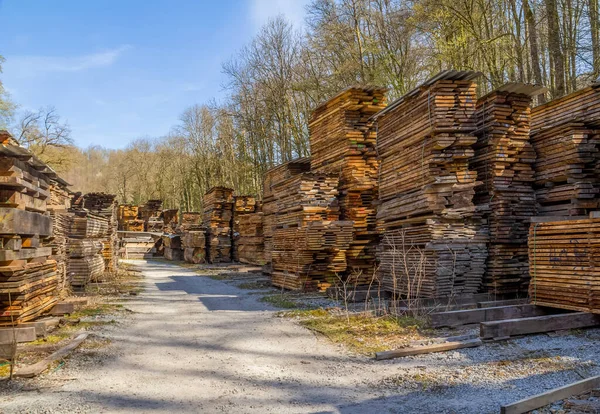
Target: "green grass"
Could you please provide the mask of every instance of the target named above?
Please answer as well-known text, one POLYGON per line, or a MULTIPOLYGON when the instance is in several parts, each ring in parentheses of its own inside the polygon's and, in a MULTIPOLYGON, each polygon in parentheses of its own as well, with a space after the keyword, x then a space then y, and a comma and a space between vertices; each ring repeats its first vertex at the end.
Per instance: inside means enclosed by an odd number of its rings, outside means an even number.
POLYGON ((273 295, 264 296, 258 300, 262 302, 267 303, 279 308, 286 309, 293 309, 301 307, 297 302, 291 300, 283 294, 277 294, 273 295))
POLYGON ((408 317, 396 317, 388 316, 378 317, 367 314, 347 314, 340 312, 332 313, 322 308, 310 310, 297 310, 279 313, 281 317, 298 318, 301 325, 328 338, 332 342, 343 345, 352 351, 361 354, 371 354, 404 346, 413 340, 423 339, 422 330, 424 326, 422 321, 408 317))

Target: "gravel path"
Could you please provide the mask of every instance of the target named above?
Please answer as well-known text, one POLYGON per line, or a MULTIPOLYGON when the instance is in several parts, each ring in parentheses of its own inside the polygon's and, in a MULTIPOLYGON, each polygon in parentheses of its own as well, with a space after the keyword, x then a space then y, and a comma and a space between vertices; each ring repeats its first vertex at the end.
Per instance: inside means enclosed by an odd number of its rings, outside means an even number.
POLYGON ((350 355, 288 319, 272 317, 275 309, 257 300, 258 296, 224 281, 199 276, 194 271, 166 263, 137 261, 145 276, 145 291, 125 305, 133 312, 130 317, 104 333, 114 342, 97 356, 71 358, 63 369, 32 381, 18 382, 0 391, 0 413, 142 412, 161 413, 181 412, 290 413, 363 413, 367 412, 410 413, 496 413, 500 405, 579 379, 578 369, 585 371, 583 375, 597 373, 599 331, 586 331, 583 335, 552 338, 544 335, 473 349, 380 362, 364 357, 350 355), (555 355, 562 355, 554 363, 555 355))

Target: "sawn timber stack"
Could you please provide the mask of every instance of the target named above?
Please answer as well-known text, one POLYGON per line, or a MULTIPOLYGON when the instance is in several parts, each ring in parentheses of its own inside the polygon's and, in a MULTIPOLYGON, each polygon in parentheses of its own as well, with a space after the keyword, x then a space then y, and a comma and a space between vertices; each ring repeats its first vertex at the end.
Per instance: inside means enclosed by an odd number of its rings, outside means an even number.
POLYGON ((229 263, 232 259, 231 251, 232 237, 232 233, 231 228, 232 224, 233 202, 233 189, 222 187, 213 187, 204 196, 203 203, 204 207, 203 222, 207 232, 207 259, 209 263, 229 263))

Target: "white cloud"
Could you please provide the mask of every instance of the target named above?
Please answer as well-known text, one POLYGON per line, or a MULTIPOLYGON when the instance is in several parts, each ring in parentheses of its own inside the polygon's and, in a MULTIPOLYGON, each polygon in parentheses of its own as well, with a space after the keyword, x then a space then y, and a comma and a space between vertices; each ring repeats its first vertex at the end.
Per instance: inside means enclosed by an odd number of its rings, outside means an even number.
POLYGON ((305 7, 309 2, 309 0, 251 0, 251 10, 253 22, 257 30, 264 25, 268 20, 281 14, 285 16, 297 28, 304 27, 305 7))
POLYGON ((41 56, 9 56, 5 64, 6 73, 24 77, 30 77, 35 76, 41 73, 56 72, 77 72, 95 68, 110 66, 116 62, 119 57, 132 46, 124 45, 117 48, 101 52, 86 55, 71 57, 41 56))

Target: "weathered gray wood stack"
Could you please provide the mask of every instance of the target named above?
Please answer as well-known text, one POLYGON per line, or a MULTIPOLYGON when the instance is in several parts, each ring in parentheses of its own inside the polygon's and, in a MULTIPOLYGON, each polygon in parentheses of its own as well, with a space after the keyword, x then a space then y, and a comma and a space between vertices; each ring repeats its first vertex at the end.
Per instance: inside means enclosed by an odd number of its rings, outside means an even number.
POLYGON ((545 88, 524 84, 512 83, 504 86, 478 100, 476 113, 477 127, 476 134, 475 155, 470 161, 470 168, 477 172, 478 180, 483 183, 476 188, 475 203, 483 212, 489 228, 488 256, 483 284, 486 291, 496 294, 527 293, 529 281, 527 241, 530 218, 535 215, 535 193, 533 187, 535 152, 529 140, 532 96, 539 95, 545 88))
POLYGON ((229 263, 232 259, 231 249, 232 239, 232 233, 231 228, 232 224, 233 204, 233 190, 225 187, 213 187, 204 195, 203 204, 204 208, 203 217, 203 223, 207 231, 207 259, 209 263, 229 263))
POLYGON ((265 273, 270 274, 272 269, 270 265, 272 260, 273 242, 272 238, 276 227, 277 199, 277 194, 273 189, 276 185, 293 176, 301 173, 310 171, 311 164, 310 159, 305 157, 296 159, 274 167, 265 173, 263 184, 263 201, 262 205, 263 219, 263 232, 264 242, 265 260, 267 264, 264 268, 265 273))
POLYGON ((116 273, 118 264, 118 239, 117 235, 118 223, 118 206, 115 195, 103 193, 88 193, 83 196, 83 208, 88 211, 98 216, 103 217, 108 219, 108 233, 102 240, 103 246, 102 253, 105 263, 105 270, 116 273))
POLYGON ((234 199, 232 225, 232 257, 234 261, 238 262, 240 261, 239 252, 239 241, 241 236, 240 227, 240 222, 242 217, 256 212, 258 204, 256 196, 250 195, 235 195, 234 199))
POLYGON ((181 237, 181 241, 183 249, 183 257, 186 262, 194 264, 206 263, 206 236, 205 231, 200 228, 195 230, 189 230, 183 233, 181 237))
POLYGON ((68 259, 67 268, 67 274, 72 286, 80 290, 85 288, 89 282, 98 280, 105 273, 105 263, 103 255, 102 257, 103 240, 109 237, 111 229, 110 219, 99 215, 94 214, 82 209, 72 209, 73 215, 70 220, 69 238, 67 244, 68 259))
POLYGON ((168 260, 175 261, 182 261, 184 258, 184 252, 182 244, 182 238, 180 234, 164 234, 162 237, 162 242, 164 249, 164 258, 168 260))
POLYGON ((374 87, 352 87, 343 91, 314 110, 309 124, 311 153, 311 172, 332 173, 339 175, 339 195, 340 219, 354 222, 353 241, 346 252, 348 268, 345 278, 358 285, 369 285, 375 275, 375 257, 378 240, 376 225, 376 208, 375 203, 378 197, 378 162, 376 148, 376 129, 371 116, 386 107, 385 89, 374 87))
POLYGON ((58 300, 59 288, 56 261, 49 259, 52 253, 52 247, 42 247, 45 238, 51 236, 52 228, 51 219, 46 212, 51 178, 55 173, 46 165, 16 143, 8 132, 0 130, 0 201, 2 205, 0 209, 0 290, 0 325, 12 325, 33 319, 53 307, 58 300))
POLYGON ((68 211, 71 206, 71 197, 68 188, 68 183, 56 176, 52 181, 49 189, 50 195, 47 205, 47 209, 52 220, 52 236, 45 240, 44 246, 52 248, 52 256, 49 257, 57 262, 57 274, 59 277, 59 286, 61 291, 70 286, 70 282, 67 276, 67 262, 68 258, 67 251, 67 244, 71 215, 68 211))
POLYGON ((378 256, 383 287, 397 295, 412 297, 435 297, 476 293, 481 288, 487 254, 487 233, 473 201, 476 183, 476 172, 469 169, 469 160, 474 154, 473 146, 477 140, 474 134, 476 126, 474 116, 476 101, 476 85, 474 80, 479 74, 469 71, 444 71, 398 100, 376 115, 378 124, 377 149, 381 160, 379 182, 380 205, 377 216, 382 239, 378 256))
POLYGON ((581 216, 600 208, 600 84, 596 84, 532 109, 531 140, 537 155, 535 166, 535 181, 537 208, 537 214, 543 216, 581 216))

